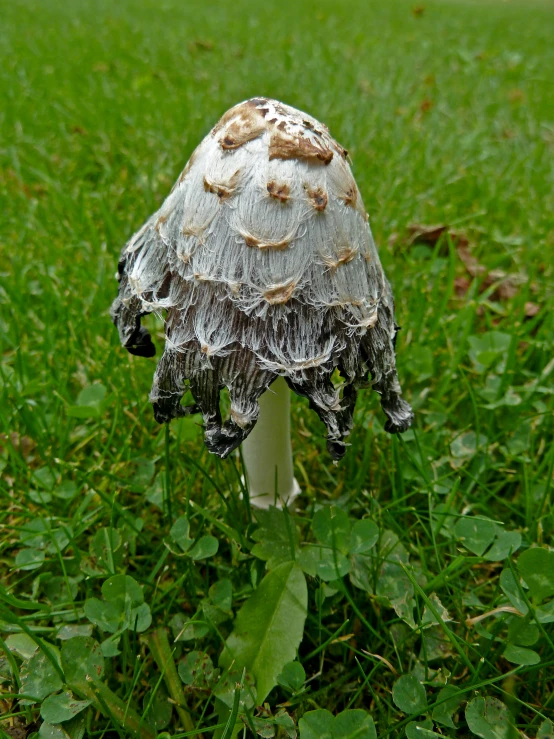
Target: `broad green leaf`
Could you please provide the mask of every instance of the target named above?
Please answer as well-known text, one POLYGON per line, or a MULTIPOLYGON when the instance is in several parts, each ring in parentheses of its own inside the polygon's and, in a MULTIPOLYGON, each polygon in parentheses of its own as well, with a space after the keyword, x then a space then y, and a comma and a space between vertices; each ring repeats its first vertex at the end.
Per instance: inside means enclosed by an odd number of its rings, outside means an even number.
POLYGON ((73 739, 63 726, 59 725, 50 724, 49 722, 43 722, 40 727, 38 735, 39 739, 73 739))
POLYGON ((403 675, 394 683, 392 693, 393 700, 395 704, 400 710, 409 715, 423 713, 427 707, 427 700, 425 688, 414 675, 403 675))
POLYGON ((524 615, 528 614, 528 608, 521 594, 519 586, 513 572, 509 569, 504 569, 501 573, 499 582, 501 588, 513 607, 514 607, 524 615))
POLYGON ((65 480, 60 483, 53 491, 53 495, 63 500, 71 500, 78 494, 79 490, 77 486, 73 481, 65 480))
POLYGON ((153 686, 156 690, 152 696, 152 690, 147 690, 143 698, 143 710, 146 721, 154 727, 157 731, 161 731, 166 728, 170 724, 173 712, 172 702, 168 694, 167 689, 163 683, 158 684, 156 680, 153 686))
POLYGON ((202 688, 209 687, 219 674, 219 670, 216 670, 210 657, 205 653, 198 651, 193 651, 188 653, 185 657, 181 659, 178 665, 178 672, 181 679, 184 684, 202 688))
POLYGON ((141 588, 133 578, 127 575, 115 575, 104 582, 101 589, 104 597, 108 602, 112 603, 122 610, 135 607, 143 603, 144 599, 143 593, 141 588))
POLYGON ((43 585, 45 594, 49 601, 57 606, 72 604, 77 596, 79 584, 75 578, 69 576, 65 577, 59 576, 54 576, 47 579, 43 585))
POLYGON ((489 561, 502 561, 515 552, 520 548, 522 540, 520 532, 501 530, 497 532, 497 536, 490 549, 484 554, 484 558, 489 561))
POLYGON ((288 739, 297 739, 297 733, 295 725, 293 720, 283 707, 277 713, 274 718, 274 722, 277 727, 281 727, 284 731, 288 739))
POLYGON ((421 621, 421 626, 427 626, 439 624, 441 622, 439 621, 446 622, 452 621, 452 618, 450 617, 446 608, 442 603, 436 593, 433 593, 428 597, 433 607, 433 612, 426 604, 421 621), (434 613, 435 613, 440 617, 440 621, 438 620, 434 613))
POLYGON ((92 624, 65 624, 59 628, 56 635, 57 639, 65 641, 77 637, 90 637, 92 633, 92 624))
POLYGON ((181 516, 174 523, 170 530, 170 535, 173 540, 180 548, 183 552, 187 552, 195 541, 189 537, 190 529, 189 521, 187 517, 181 516))
POLYGON ((333 739, 377 739, 376 729, 372 717, 366 711, 359 709, 346 710, 336 716, 332 730, 333 739))
POLYGON ((346 710, 334 717, 330 712, 324 709, 306 712, 299 721, 300 739, 377 739, 376 729, 372 717, 365 711, 360 709, 346 710))
MULTIPOLYGON (((384 602, 388 606, 394 608, 397 615, 408 623, 411 628, 417 628, 413 616, 413 610, 415 606, 413 585, 402 565, 409 567, 409 557, 408 552, 395 533, 389 530, 385 530, 380 537, 378 557, 382 560, 378 571, 375 592, 384 602)), ((361 555, 357 555, 352 558, 355 562, 370 559, 361 555)), ((369 578, 373 576, 371 572, 365 574, 369 585, 371 585, 369 578)), ((364 575, 362 571, 357 575, 364 575)), ((355 584, 359 581, 357 576, 355 584)), ((369 588, 367 592, 373 592, 369 588)))
POLYGON ((351 525, 347 514, 341 509, 333 505, 319 509, 314 515, 312 526, 313 533, 319 543, 327 547, 340 551, 344 553, 348 553, 350 542, 350 533, 351 525))
POLYGON ((66 412, 69 416, 82 419, 91 418, 100 418, 102 414, 107 391, 104 385, 99 383, 84 388, 80 393, 77 399, 77 404, 66 408, 66 412))
POLYGON ((445 699, 444 703, 439 704, 433 709, 432 716, 433 721, 447 727, 457 729, 456 725, 453 721, 452 716, 458 709, 464 699, 464 695, 456 688, 452 686, 445 686, 439 693, 436 699, 438 701, 445 699))
POLYGON ((534 601, 539 604, 547 597, 554 595, 554 552, 540 547, 534 547, 521 553, 517 561, 517 568, 521 576, 529 588, 530 593, 534 601))
POLYGON ((536 739, 554 739, 554 724, 547 718, 546 720, 542 722, 539 728, 536 739))
POLYGON ((483 371, 508 352, 513 337, 509 334, 496 331, 491 331, 483 334, 469 336, 468 340, 470 347, 469 354, 470 358, 474 363, 478 371, 483 371))
MULTIPOLYGON (((439 659, 444 659, 452 656, 453 652, 452 644, 445 634, 441 626, 427 625, 424 629, 421 635, 422 641, 420 659, 429 662, 439 659)), ((424 674, 423 679, 426 679, 424 674)))
POLYGON ((12 634, 7 637, 5 641, 6 645, 10 651, 17 653, 24 660, 30 659, 38 649, 37 643, 29 636, 25 633, 18 633, 16 634, 12 634))
POLYGON ((109 658, 118 656, 121 652, 119 649, 120 635, 115 637, 109 637, 100 644, 101 650, 103 657, 109 658))
POLYGON ((252 673, 256 681, 258 703, 262 705, 270 690, 277 684, 277 677, 286 663, 294 659, 303 635, 304 624, 307 612, 307 588, 303 571, 293 563, 289 562, 278 566, 264 577, 259 586, 242 607, 237 615, 233 631, 229 637, 220 659, 220 666, 228 669, 232 663, 233 668, 240 671, 244 667, 252 673))
POLYGON ((48 535, 48 542, 46 546, 46 553, 57 555, 63 551, 70 543, 73 537, 73 530, 69 525, 64 524, 56 528, 52 527, 48 535))
POLYGON ((209 589, 209 597, 213 605, 227 612, 231 611, 232 603, 232 596, 233 590, 231 581, 227 578, 222 578, 211 585, 209 589))
POLYGON ((356 522, 353 526, 350 535, 349 554, 362 554, 367 552, 373 548, 377 542, 379 537, 379 530, 377 524, 373 521, 369 519, 364 519, 356 522))
POLYGON ((218 682, 213 692, 217 699, 223 703, 228 709, 232 709, 234 704, 236 690, 238 685, 242 685, 239 700, 239 713, 244 713, 256 705, 256 697, 257 693, 254 676, 247 670, 243 675, 243 670, 234 670, 223 674, 221 678, 218 682))
POLYGON ((487 443, 487 438, 482 434, 478 436, 474 431, 468 431, 457 436, 450 445, 450 451, 455 460, 465 460, 469 459, 475 455, 479 448, 483 448, 487 443))
POLYGON ((42 704, 40 712, 42 719, 52 724, 58 724, 71 719, 91 704, 90 700, 81 701, 75 699, 71 692, 65 692, 63 693, 49 696, 42 704))
POLYGON ((521 646, 528 647, 533 646, 539 639, 540 635, 540 631, 538 627, 535 623, 526 623, 526 619, 517 618, 513 618, 509 624, 508 635, 508 642, 521 646))
POLYGON ((541 623, 550 623, 554 622, 554 599, 541 606, 537 607, 535 613, 537 620, 541 623))
MULTIPOLYGON (((46 655, 41 651, 37 651, 31 658, 22 664, 20 676, 21 678, 21 693, 35 697, 36 701, 28 699, 24 699, 20 702, 25 705, 42 700, 51 694, 61 690, 63 685, 60 676, 46 655)), ((56 655, 58 650, 52 645, 48 645, 51 651, 56 655)))
POLYGON ((433 723, 429 718, 424 721, 422 722, 417 722, 413 721, 408 723, 405 730, 406 736, 410 739, 432 739, 443 736, 433 731, 433 723))
POLYGON ((20 528, 19 537, 22 544, 29 548, 44 549, 49 540, 49 522, 44 519, 35 518, 27 522, 20 528))
POLYGON ((68 640, 62 645, 61 654, 61 662, 68 685, 77 687, 91 680, 98 680, 102 678, 104 671, 104 657, 99 643, 90 637, 77 636, 68 640))
POLYGON ((317 576, 326 581, 331 581, 339 579, 347 574, 351 568, 351 561, 343 554, 337 550, 315 544, 309 544, 302 547, 298 556, 297 562, 304 572, 314 577, 317 576))
POLYGON ((284 665, 282 670, 277 677, 277 681, 279 685, 292 692, 298 691, 303 685, 306 679, 306 674, 302 665, 297 661, 293 661, 284 665))
POLYGON ((105 399, 107 391, 104 385, 98 383, 85 387, 79 394, 77 400, 77 405, 82 406, 99 405, 105 399))
POLYGON ((267 510, 259 510, 255 512, 256 519, 260 526, 251 537, 257 542, 251 550, 253 555, 267 562, 268 569, 274 569, 278 564, 294 560, 298 547, 298 531, 293 518, 287 510, 281 510, 272 506, 267 510))
POLYGON ((215 555, 218 551, 219 543, 217 539, 209 534, 201 537, 187 553, 190 558, 195 561, 205 559, 215 555))
POLYGON ((53 489, 56 483, 56 476, 49 467, 43 466, 34 471, 33 476, 33 480, 43 489, 50 491, 53 489))
MULTIPOLYGON (((41 725, 38 735, 39 739, 83 739, 85 732, 85 715, 81 713, 62 724, 54 724, 44 721, 41 725)), ((31 733, 30 737, 35 735, 31 733)))
POLYGON ((169 624, 176 642, 197 640, 202 638, 210 632, 210 627, 204 618, 200 617, 198 613, 192 618, 186 618, 181 614, 175 614, 171 619, 169 624))
POLYGON ((516 737, 517 733, 513 727, 508 709, 502 702, 493 697, 484 698, 479 696, 470 701, 467 705, 465 713, 465 717, 470 730, 475 734, 483 739, 511 739, 516 737))
POLYGON ((102 527, 96 531, 92 540, 90 547, 91 554, 95 557, 99 565, 110 572, 114 572, 121 564, 123 560, 123 541, 120 532, 112 527, 102 527))
POLYGON ((496 525, 493 521, 476 517, 462 516, 456 523, 454 529, 455 536, 461 541, 467 549, 478 556, 482 556, 483 554, 493 541, 496 535, 496 525))
POLYGON ((120 627, 120 621, 122 614, 120 610, 115 604, 96 598, 90 598, 85 601, 84 610, 85 615, 90 621, 103 630, 114 634, 120 627))
POLYGON ((299 721, 300 739, 334 739, 333 734, 334 717, 330 712, 324 709, 313 710, 306 712, 299 721))
POLYGON ((15 563, 18 568, 25 571, 35 570, 41 567, 45 560, 45 553, 43 549, 23 548, 17 553, 15 559, 15 563))
POLYGON ((130 477, 128 483, 132 492, 143 493, 150 485, 155 474, 155 460, 142 457, 136 457, 130 461, 129 469, 133 472, 130 477))
POLYGON ((350 574, 350 581, 354 586, 372 594, 374 593, 377 570, 377 560, 376 556, 360 555, 351 555, 350 558, 352 568, 350 574))
POLYGON ((504 658, 511 663, 519 665, 532 665, 540 663, 540 657, 538 653, 533 650, 514 644, 508 644, 503 654, 504 658))
POLYGON ((113 633, 121 629, 129 629, 139 632, 146 630, 151 624, 151 614, 149 606, 144 603, 144 597, 141 588, 132 577, 125 575, 115 575, 102 584, 102 593, 105 599, 90 598, 85 602, 84 611, 88 619, 104 630, 113 633))

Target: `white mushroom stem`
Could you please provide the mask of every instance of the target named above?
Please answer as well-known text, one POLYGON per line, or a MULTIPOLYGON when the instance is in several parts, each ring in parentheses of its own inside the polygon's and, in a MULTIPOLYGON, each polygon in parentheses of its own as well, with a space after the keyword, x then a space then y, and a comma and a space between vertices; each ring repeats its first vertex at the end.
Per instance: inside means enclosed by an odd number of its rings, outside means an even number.
POLYGON ((272 505, 281 507, 299 495, 300 489, 293 473, 292 449, 290 435, 290 391, 284 379, 280 376, 259 399, 260 410, 259 417, 252 431, 242 445, 242 452, 251 505, 260 508, 267 508, 272 505))

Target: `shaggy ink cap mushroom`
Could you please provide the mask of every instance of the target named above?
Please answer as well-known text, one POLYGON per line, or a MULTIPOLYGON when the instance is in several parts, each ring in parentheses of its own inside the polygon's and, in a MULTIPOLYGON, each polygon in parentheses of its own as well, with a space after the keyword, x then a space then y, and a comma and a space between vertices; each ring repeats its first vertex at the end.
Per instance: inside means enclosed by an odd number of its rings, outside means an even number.
POLYGON ((124 346, 133 354, 150 357, 156 352, 147 331, 139 325, 142 315, 165 309, 165 350, 156 369, 150 398, 159 423, 200 410, 203 416, 207 449, 223 458, 240 445, 254 427, 259 411, 258 400, 275 379, 282 376, 293 391, 305 397, 327 427, 327 448, 336 461, 343 456, 359 388, 366 386, 369 372, 387 418, 385 429, 390 433, 404 432, 414 419, 410 406, 402 398, 395 363, 395 325, 393 296, 379 260, 362 200, 347 160, 347 152, 331 136, 326 126, 304 113, 272 99, 254 98, 231 108, 197 147, 164 204, 124 246, 118 268, 119 292, 110 312, 124 346), (226 386, 231 400, 230 418, 223 422, 218 395, 226 386), (181 399, 188 386, 197 404, 182 407, 181 399), (332 380, 337 368, 343 380, 340 388, 332 380))

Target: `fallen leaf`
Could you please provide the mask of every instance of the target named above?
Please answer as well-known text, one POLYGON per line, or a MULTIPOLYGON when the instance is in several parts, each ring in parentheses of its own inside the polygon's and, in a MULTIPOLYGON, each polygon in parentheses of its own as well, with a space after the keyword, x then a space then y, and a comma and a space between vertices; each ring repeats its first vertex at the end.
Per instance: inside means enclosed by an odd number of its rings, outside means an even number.
POLYGON ((537 315, 540 311, 540 307, 538 304, 531 302, 526 302, 524 306, 524 314, 526 318, 531 318, 537 315))
POLYGON ((464 297, 468 291, 471 285, 471 281, 465 277, 457 277, 454 281, 454 286, 455 292, 458 297, 464 297))
POLYGON ((446 233, 451 238, 454 243, 459 244, 468 245, 467 237, 463 234, 452 230, 445 224, 426 225, 422 224, 413 223, 408 225, 408 245, 416 243, 425 244, 433 246, 437 243, 442 235, 446 233))
POLYGON ((417 5, 412 8, 412 13, 415 18, 420 17, 424 14, 425 10, 425 6, 421 5, 417 5))

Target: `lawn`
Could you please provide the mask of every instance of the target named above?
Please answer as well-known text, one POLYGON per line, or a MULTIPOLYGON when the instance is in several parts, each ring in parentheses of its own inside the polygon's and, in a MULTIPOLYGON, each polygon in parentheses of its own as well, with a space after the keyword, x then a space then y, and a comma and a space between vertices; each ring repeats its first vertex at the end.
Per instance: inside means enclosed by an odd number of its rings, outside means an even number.
MULTIPOLYGON (((545 0, 363 0, 278 3, 128 0, 88 2, 4 2, 0 32, 0 250, 1 423, 0 428, 0 736, 49 738, 191 736, 246 736, 352 737, 553 738, 554 734, 553 293, 554 273, 554 6, 545 0), (385 269, 394 289, 398 323, 398 368, 405 395, 417 414, 413 429, 398 437, 387 436, 376 393, 362 391, 346 457, 335 466, 325 448, 324 427, 302 398, 293 398, 293 446, 302 496, 295 510, 255 515, 242 497, 239 459, 220 460, 204 450, 198 416, 159 427, 147 400, 156 360, 130 356, 121 348, 107 311, 118 289, 114 276, 121 246, 161 204, 198 142, 232 104, 258 94, 273 97, 313 114, 348 149, 385 269), (246 622, 252 627, 245 639, 264 659, 229 659, 228 647, 246 622), (280 619, 285 639, 259 629, 280 619), (307 582, 307 609, 298 605, 307 582)), ((146 320, 161 354, 164 325, 151 316, 146 320)))

